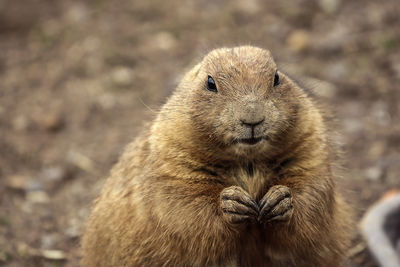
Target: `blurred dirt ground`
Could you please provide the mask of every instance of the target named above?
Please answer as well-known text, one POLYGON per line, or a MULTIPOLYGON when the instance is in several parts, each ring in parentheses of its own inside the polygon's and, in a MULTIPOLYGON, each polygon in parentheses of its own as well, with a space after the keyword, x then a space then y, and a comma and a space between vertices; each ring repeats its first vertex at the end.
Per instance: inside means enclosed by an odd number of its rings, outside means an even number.
MULTIPOLYGON (((281 70, 288 72, 302 84, 311 89, 333 108, 341 135, 337 140, 345 151, 345 175, 340 187, 356 208, 358 217, 388 189, 400 187, 400 8, 398 0, 375 1, 371 0, 294 0, 201 1, 156 0, 150 1, 0 0, 0 266, 77 266, 80 258, 79 241, 92 201, 98 193, 110 169, 127 143, 134 138, 144 121, 151 119, 179 80, 183 72, 206 52, 215 47, 251 44, 271 49, 281 70)), ((375 266, 363 243, 358 238, 350 252, 351 257, 346 266, 375 266)))

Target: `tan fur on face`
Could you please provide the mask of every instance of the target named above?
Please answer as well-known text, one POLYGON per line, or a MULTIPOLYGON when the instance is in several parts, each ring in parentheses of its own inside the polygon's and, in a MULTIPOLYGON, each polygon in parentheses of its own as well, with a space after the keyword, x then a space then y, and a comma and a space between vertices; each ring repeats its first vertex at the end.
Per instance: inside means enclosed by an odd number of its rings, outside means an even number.
MULTIPOLYGON (((264 157, 273 157, 277 146, 281 147, 283 143, 282 137, 289 137, 286 133, 292 129, 300 113, 299 109, 307 108, 309 101, 302 90, 296 86, 283 74, 279 72, 281 83, 277 88, 273 87, 274 75, 277 70, 276 65, 268 51, 252 47, 240 47, 231 49, 224 48, 213 51, 184 78, 177 90, 163 109, 170 110, 158 118, 157 127, 165 127, 173 129, 171 139, 178 137, 177 143, 183 142, 183 146, 190 144, 202 145, 204 154, 216 145, 221 149, 214 160, 221 160, 221 154, 231 157, 241 156, 245 159, 264 152, 264 157), (264 119, 263 123, 254 129, 255 136, 264 138, 262 142, 256 146, 252 147, 238 145, 232 146, 236 140, 251 137, 249 129, 242 125, 242 120, 257 121, 264 119), (207 76, 213 77, 218 89, 218 93, 211 92, 206 90, 207 76), (176 131, 181 128, 185 131, 192 130, 192 134, 175 135, 176 131), (174 120, 178 115, 181 120, 174 120), (189 142, 182 139, 191 139, 189 142)), ((166 138, 166 133, 161 130, 162 138, 166 138)))
POLYGON ((329 132, 326 128, 321 113, 304 91, 280 71, 280 85, 273 87, 274 77, 277 67, 269 52, 259 48, 245 46, 218 49, 211 52, 185 76, 174 93, 163 107, 154 122, 128 147, 118 163, 113 169, 94 208, 83 241, 83 266, 272 266, 337 266, 342 262, 344 253, 349 243, 349 218, 346 205, 340 198, 335 189, 333 166, 334 151, 329 142, 329 132), (293 200, 293 214, 289 222, 231 224, 224 220, 220 205, 220 194, 223 189, 232 186, 241 186, 257 203, 275 184, 289 187, 293 200), (243 122, 261 122, 254 129, 254 137, 263 137, 259 143, 251 145, 238 141, 253 136, 248 127, 243 122), (208 75, 215 80, 218 92, 207 91, 208 75))

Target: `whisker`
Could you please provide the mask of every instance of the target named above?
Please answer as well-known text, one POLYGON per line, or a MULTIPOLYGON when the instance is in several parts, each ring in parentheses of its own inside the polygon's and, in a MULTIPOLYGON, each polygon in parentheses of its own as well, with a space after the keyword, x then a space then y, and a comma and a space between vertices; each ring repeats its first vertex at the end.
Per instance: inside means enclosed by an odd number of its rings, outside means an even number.
POLYGON ((138 97, 141 103, 149 110, 154 113, 157 113, 157 111, 156 111, 151 108, 146 104, 145 104, 143 100, 140 96, 138 97))

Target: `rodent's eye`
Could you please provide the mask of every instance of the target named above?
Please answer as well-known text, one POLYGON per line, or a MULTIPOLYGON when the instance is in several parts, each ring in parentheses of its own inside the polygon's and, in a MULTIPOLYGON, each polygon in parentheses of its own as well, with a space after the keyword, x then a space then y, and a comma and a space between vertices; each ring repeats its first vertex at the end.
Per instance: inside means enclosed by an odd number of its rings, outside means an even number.
POLYGON ((214 80, 209 74, 207 82, 207 88, 208 90, 213 92, 217 92, 217 88, 214 80))
POLYGON ((280 84, 278 72, 276 70, 274 77, 274 84, 273 85, 274 87, 280 84))

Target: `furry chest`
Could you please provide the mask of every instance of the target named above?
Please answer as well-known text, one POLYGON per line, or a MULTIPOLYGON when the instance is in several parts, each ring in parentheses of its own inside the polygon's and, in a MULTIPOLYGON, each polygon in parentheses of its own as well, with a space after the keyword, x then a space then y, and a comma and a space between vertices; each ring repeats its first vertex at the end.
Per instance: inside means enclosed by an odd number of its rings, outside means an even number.
POLYGON ((267 168, 261 168, 253 165, 246 168, 238 168, 232 171, 230 178, 234 184, 241 187, 249 193, 254 199, 258 201, 266 192, 273 182, 274 175, 273 171, 267 168))

